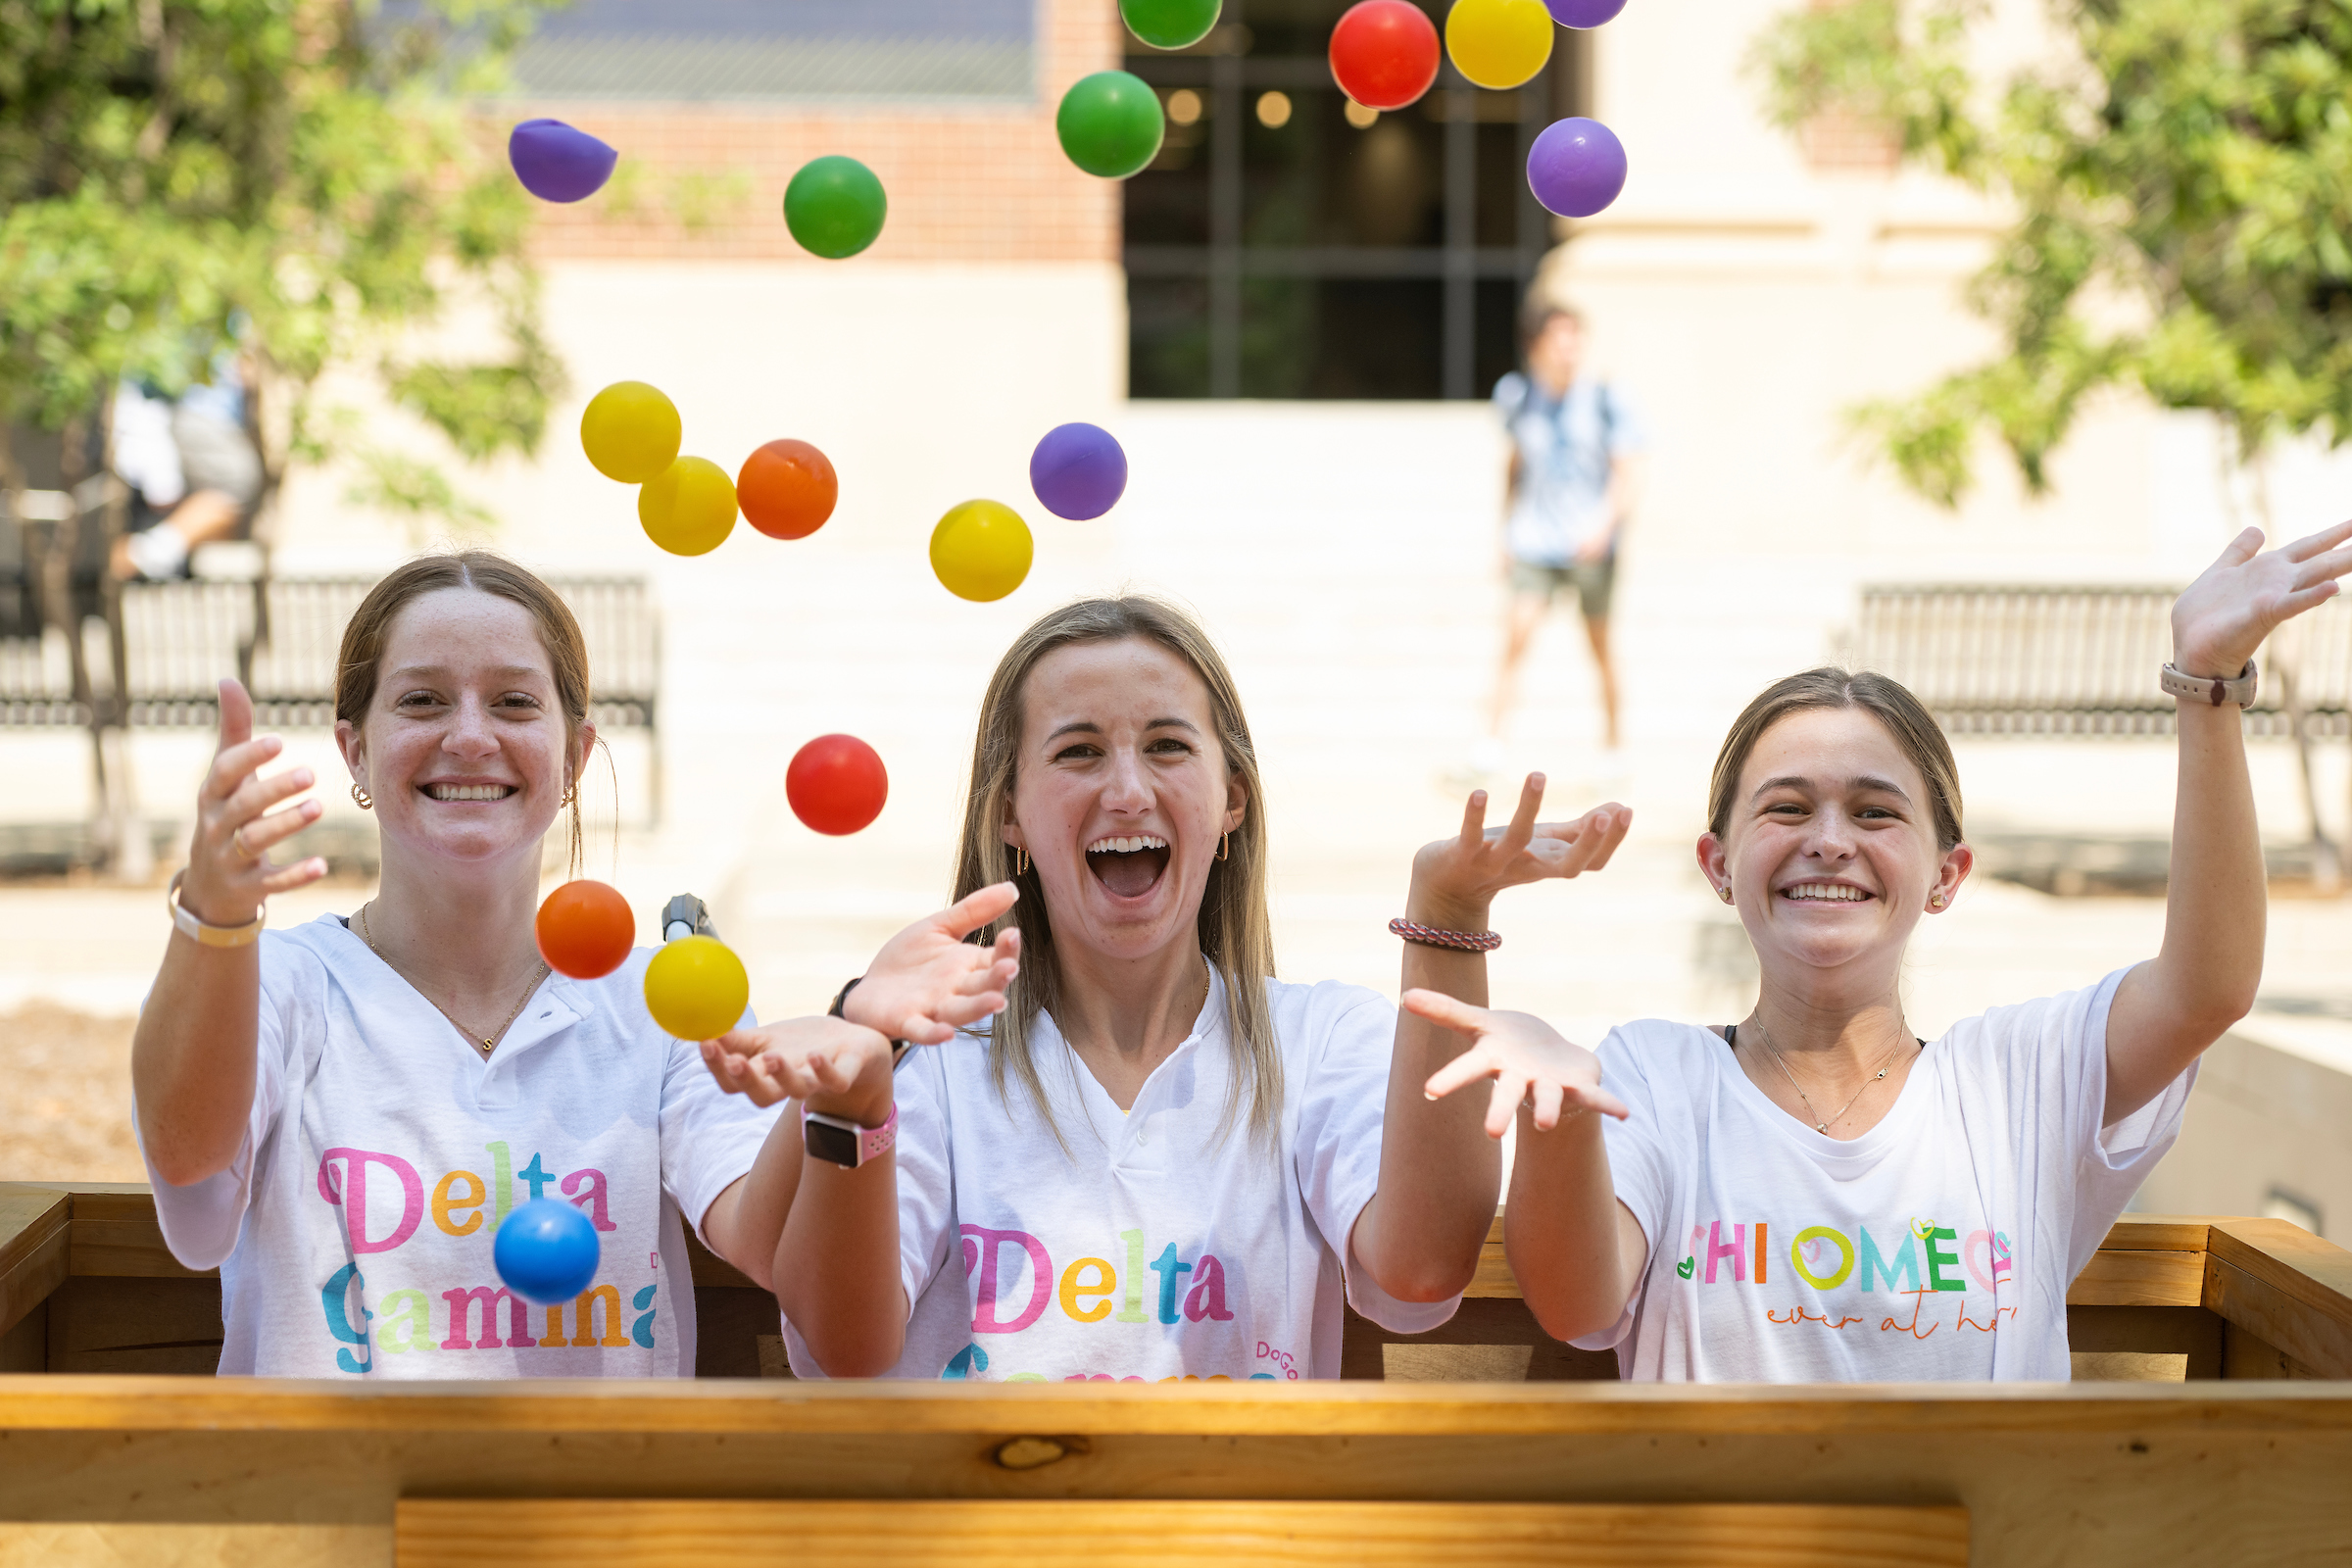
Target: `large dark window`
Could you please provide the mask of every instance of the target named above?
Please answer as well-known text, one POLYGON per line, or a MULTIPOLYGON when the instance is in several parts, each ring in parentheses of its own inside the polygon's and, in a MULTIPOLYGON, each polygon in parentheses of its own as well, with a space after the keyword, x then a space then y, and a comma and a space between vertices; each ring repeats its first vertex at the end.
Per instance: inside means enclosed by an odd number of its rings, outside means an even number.
MULTIPOLYGON (((1547 73, 1515 92, 1472 89, 1448 66, 1420 104, 1380 116, 1349 104, 1331 79, 1326 53, 1330 29, 1349 0, 1226 0, 1219 27, 1192 50, 1166 55, 1130 40, 1127 68, 1156 86, 1168 114, 1168 138, 1155 164, 1127 182, 1123 235, 1130 303, 1130 391, 1134 397, 1478 398, 1512 365, 1516 302, 1551 240, 1550 220, 1525 187, 1524 158, 1536 134, 1574 102, 1579 34, 1563 30, 1547 73)), ((1443 0, 1419 0, 1442 23, 1443 0)))

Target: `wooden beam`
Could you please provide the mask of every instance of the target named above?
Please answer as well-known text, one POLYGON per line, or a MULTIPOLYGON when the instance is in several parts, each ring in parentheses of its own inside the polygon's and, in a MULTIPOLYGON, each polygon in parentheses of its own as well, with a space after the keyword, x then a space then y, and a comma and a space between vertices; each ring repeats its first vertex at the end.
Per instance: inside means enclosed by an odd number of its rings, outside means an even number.
POLYGON ((74 1275, 172 1279, 218 1278, 218 1269, 191 1270, 176 1261, 165 1241, 150 1189, 142 1184, 89 1184, 73 1188, 73 1234, 71 1270, 74 1275))
POLYGON ((2067 1305, 2109 1306, 2190 1307, 2203 1305, 2205 1253, 2197 1251, 2101 1250, 2068 1288, 2067 1305))
POLYGON ((2205 1305, 2322 1378, 2352 1378, 2352 1253, 2283 1221, 2256 1219, 2216 1220, 2204 1272, 2205 1305))
POLYGON ((1449 1568, 1466 1560, 1502 1567, 1574 1564, 1581 1568, 1712 1568, 1731 1560, 1754 1568, 1966 1568, 1969 1534, 1966 1508, 1816 1504, 1041 1500, 401 1499, 395 1512, 395 1568, 880 1568, 953 1561, 961 1568, 1018 1568, 1027 1564, 1125 1568, 1200 1559, 1238 1568, 1284 1568, 1302 1561, 1363 1564, 1378 1568, 1449 1568))
POLYGON ((36 1309, 64 1281, 69 1271, 71 1199, 51 1190, 16 1184, 0 1185, 0 1334, 5 1334, 36 1309))

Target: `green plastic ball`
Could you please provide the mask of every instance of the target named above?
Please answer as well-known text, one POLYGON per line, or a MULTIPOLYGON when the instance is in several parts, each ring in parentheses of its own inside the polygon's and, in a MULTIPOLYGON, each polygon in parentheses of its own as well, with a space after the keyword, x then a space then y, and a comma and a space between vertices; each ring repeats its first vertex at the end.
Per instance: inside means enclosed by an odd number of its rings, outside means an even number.
POLYGON ((858 254, 872 244, 882 231, 887 212, 887 198, 880 180, 861 163, 842 155, 814 158, 795 173, 784 194, 783 211, 787 226, 796 241, 811 253, 829 259, 843 259, 858 254))
POLYGON ((1213 27, 1220 14, 1222 0, 1121 0, 1120 13, 1127 26, 1138 39, 1154 48, 1166 50, 1184 49, 1201 40, 1213 27))
POLYGON ((1146 168, 1157 154, 1164 134, 1164 114, 1155 91, 1139 77, 1121 71, 1104 71, 1079 79, 1063 96, 1056 115, 1057 135, 1066 154, 1081 170, 1103 178, 1124 179, 1146 168))

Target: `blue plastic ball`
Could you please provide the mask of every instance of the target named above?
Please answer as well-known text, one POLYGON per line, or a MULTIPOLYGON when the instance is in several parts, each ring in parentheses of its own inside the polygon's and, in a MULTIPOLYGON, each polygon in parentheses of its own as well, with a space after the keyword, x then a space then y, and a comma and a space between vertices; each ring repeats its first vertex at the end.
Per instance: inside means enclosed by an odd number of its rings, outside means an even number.
POLYGON ((617 150, 597 138, 555 119, 535 119, 516 123, 510 136, 510 161, 520 182, 533 194, 550 202, 568 203, 581 201, 603 187, 616 167, 617 150))
POLYGON ((517 1295, 536 1303, 552 1304, 573 1300, 591 1285, 600 1261, 601 1246, 590 1219, 573 1204, 548 1198, 524 1202, 510 1212, 500 1225, 494 1242, 493 1262, 501 1281, 517 1295))
POLYGON ((1074 422, 1054 427, 1037 445, 1030 464, 1030 479, 1040 502, 1055 515, 1072 520, 1088 520, 1104 514, 1121 499, 1128 475, 1127 462, 1119 443, 1106 431, 1090 423, 1074 422))

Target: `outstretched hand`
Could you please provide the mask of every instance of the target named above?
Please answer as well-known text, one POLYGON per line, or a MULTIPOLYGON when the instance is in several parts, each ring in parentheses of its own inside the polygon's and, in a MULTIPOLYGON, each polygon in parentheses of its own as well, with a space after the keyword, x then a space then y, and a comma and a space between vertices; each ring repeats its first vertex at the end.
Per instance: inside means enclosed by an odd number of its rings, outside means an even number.
POLYGON ((2267 553, 2260 552, 2265 537, 2257 528, 2244 529, 2176 602, 2172 614, 2176 667, 2192 677, 2235 677, 2269 635, 2283 622, 2325 602, 2340 590, 2339 579, 2352 570, 2352 521, 2347 521, 2267 553))
POLYGON ((1006 1005, 1005 989, 1018 972, 1019 931, 1007 928, 986 947, 963 939, 1007 912, 1018 899, 1016 886, 1008 881, 979 889, 956 905, 906 928, 887 942, 844 1004, 844 1017, 892 1039, 934 1046, 950 1040, 957 1028, 994 1015, 1006 1005))
POLYGON ((1474 1006, 1435 991, 1416 988, 1402 993, 1403 1008, 1440 1026, 1471 1037, 1472 1046, 1438 1071, 1424 1085, 1428 1099, 1437 1100, 1483 1079, 1494 1080, 1484 1129, 1491 1138, 1501 1139, 1521 1102, 1532 1101, 1534 1126, 1540 1131, 1551 1131, 1566 1115, 1591 1110, 1624 1119, 1631 1107, 1600 1088, 1601 1068, 1595 1054, 1568 1041, 1535 1015, 1474 1006))
POLYGON ((315 781, 311 769, 298 767, 262 779, 257 771, 284 750, 278 736, 253 737, 253 705, 244 687, 232 678, 219 683, 220 738, 216 756, 198 793, 196 824, 180 895, 182 906, 208 924, 236 926, 251 922, 265 898, 305 885, 326 874, 325 860, 314 857, 283 867, 268 860, 267 852, 317 819, 322 808, 314 799, 274 812, 269 808, 308 790, 315 781))
POLYGON ((1487 792, 1476 791, 1469 797, 1458 835, 1428 844, 1414 856, 1412 905, 1435 911, 1458 910, 1481 918, 1495 894, 1505 888, 1549 878, 1567 879, 1604 867, 1631 828, 1632 810, 1614 803, 1598 807, 1568 823, 1540 823, 1535 819, 1546 785, 1542 773, 1527 776, 1517 810, 1506 827, 1486 828, 1487 792))
POLYGON ((744 1095, 761 1108, 795 1098, 818 1113, 849 1116, 876 1126, 886 1118, 893 1100, 890 1042, 873 1030, 822 1015, 735 1030, 700 1044, 704 1061, 722 1091, 744 1095))

